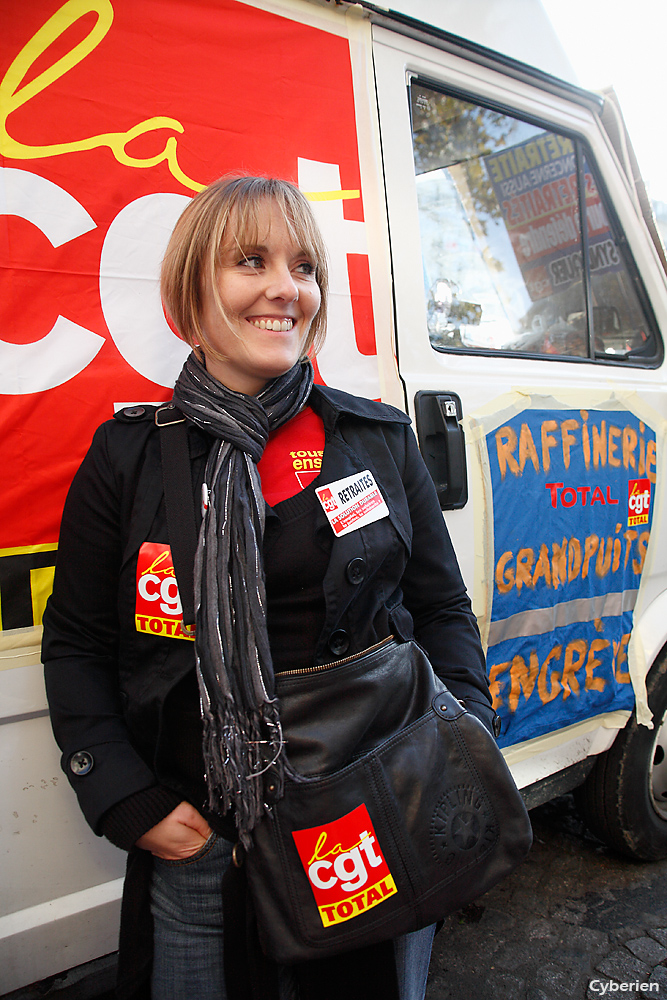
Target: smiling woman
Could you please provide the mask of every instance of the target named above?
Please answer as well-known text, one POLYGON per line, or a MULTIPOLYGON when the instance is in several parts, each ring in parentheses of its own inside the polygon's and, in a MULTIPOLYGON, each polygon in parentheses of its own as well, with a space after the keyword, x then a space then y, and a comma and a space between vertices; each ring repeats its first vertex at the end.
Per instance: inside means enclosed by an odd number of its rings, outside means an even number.
MULTIPOLYGON (((335 902, 346 923, 343 955, 283 966, 263 956, 238 862, 240 846, 251 850, 298 762, 298 737, 276 695, 280 676, 314 673, 319 690, 326 671, 419 639, 438 676, 489 730, 493 717, 479 636, 434 489, 404 412, 315 383, 311 358, 325 335, 327 297, 327 253, 307 201, 297 188, 282 180, 249 177, 220 180, 193 198, 176 224, 164 259, 161 285, 165 309, 192 350, 175 384, 173 402, 164 408, 130 407, 101 427, 70 491, 63 518, 54 590, 44 617, 44 658, 52 721, 70 780, 92 827, 130 852, 122 915, 118 995, 139 1000, 149 975, 152 1000, 292 1000, 366 1000, 368 981, 383 1000, 423 1000, 434 926, 355 949, 354 920, 389 897, 369 821, 351 836, 349 858, 336 863, 336 876, 352 891, 362 875, 349 872, 350 859, 365 857, 385 890, 335 902), (185 505, 174 522, 169 468, 179 441, 183 454, 173 475, 185 505), (199 527, 198 542, 182 563, 186 516, 199 527), (196 619, 195 636, 182 614, 193 590, 196 619), (333 516, 327 500, 337 485, 343 508, 333 516)), ((400 668, 383 664, 382 695, 393 713, 411 704, 400 668)), ((310 709, 309 723, 334 747, 322 709, 310 709)), ((365 732, 350 695, 341 711, 365 732)), ((342 759, 354 756, 345 742, 342 759)))

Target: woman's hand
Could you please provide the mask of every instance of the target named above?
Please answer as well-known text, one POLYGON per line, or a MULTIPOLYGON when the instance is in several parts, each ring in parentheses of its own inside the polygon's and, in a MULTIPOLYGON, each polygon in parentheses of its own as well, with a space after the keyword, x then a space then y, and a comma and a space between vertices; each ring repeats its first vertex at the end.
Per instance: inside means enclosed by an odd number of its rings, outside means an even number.
POLYGON ((207 822, 195 808, 184 800, 174 810, 137 840, 136 846, 150 852, 161 859, 174 861, 186 859, 194 854, 201 848, 212 832, 207 822))

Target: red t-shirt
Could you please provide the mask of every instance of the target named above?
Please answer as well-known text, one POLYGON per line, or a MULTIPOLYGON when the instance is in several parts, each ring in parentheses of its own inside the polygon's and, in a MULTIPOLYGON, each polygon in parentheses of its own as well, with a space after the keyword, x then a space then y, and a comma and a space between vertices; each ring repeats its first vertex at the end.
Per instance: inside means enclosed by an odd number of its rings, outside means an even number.
POLYGON ((310 406, 306 406, 299 414, 270 434, 265 450, 258 464, 264 499, 271 507, 297 494, 307 486, 319 475, 325 439, 323 422, 310 406))

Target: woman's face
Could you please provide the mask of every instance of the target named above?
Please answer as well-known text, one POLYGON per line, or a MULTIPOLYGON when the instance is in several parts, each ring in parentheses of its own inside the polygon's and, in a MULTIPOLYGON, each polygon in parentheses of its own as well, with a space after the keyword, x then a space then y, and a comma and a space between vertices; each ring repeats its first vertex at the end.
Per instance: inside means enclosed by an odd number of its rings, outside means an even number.
POLYGON ((250 395, 256 395, 269 380, 288 371, 301 356, 310 325, 320 306, 320 292, 315 275, 315 263, 291 237, 281 211, 268 199, 260 215, 258 246, 233 247, 225 252, 216 276, 218 291, 229 320, 220 314, 211 290, 205 290, 202 320, 208 343, 221 357, 212 357, 204 347, 207 371, 229 388, 250 395))

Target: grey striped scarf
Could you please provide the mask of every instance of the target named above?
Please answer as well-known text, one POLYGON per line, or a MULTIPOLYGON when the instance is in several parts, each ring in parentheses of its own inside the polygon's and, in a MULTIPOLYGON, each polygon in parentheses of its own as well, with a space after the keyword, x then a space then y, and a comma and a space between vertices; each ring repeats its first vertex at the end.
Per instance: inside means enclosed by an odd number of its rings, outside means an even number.
POLYGON ((273 681, 273 671, 266 624, 266 600, 262 548, 265 508, 257 466, 271 430, 286 422, 305 406, 314 380, 311 362, 298 363, 284 375, 270 381, 256 397, 232 391, 210 375, 194 353, 188 357, 176 383, 173 397, 181 412, 216 439, 208 458, 204 477, 208 492, 195 560, 196 660, 204 730, 203 745, 210 809, 223 814, 233 805, 240 839, 249 848, 250 833, 263 813, 265 784, 276 785, 280 794, 283 778, 283 743, 273 681))

